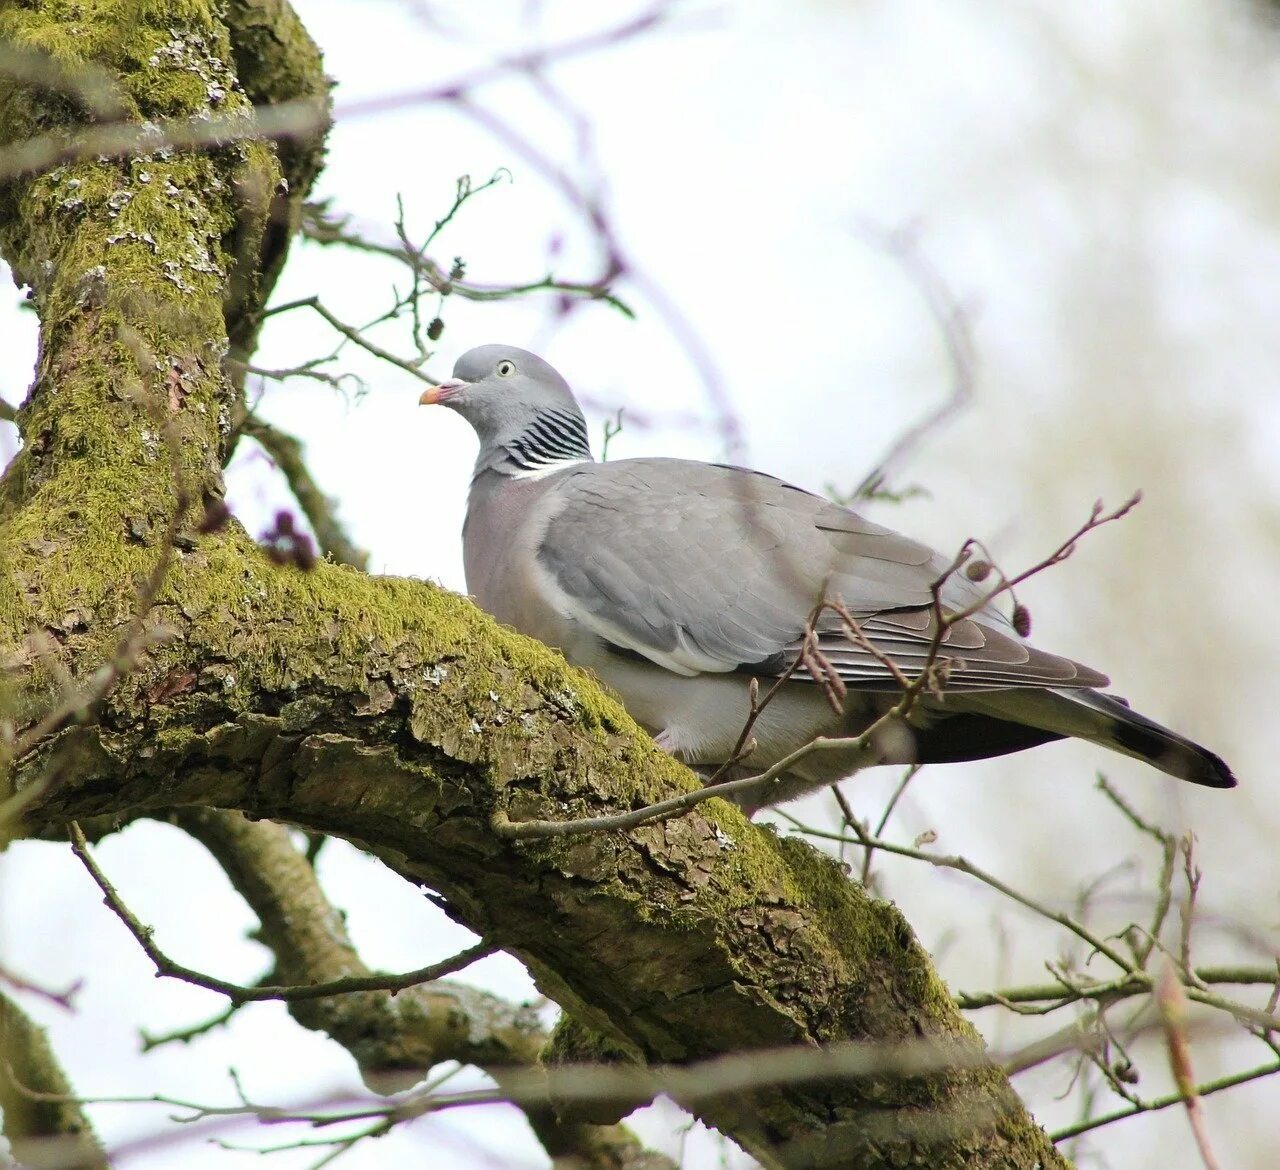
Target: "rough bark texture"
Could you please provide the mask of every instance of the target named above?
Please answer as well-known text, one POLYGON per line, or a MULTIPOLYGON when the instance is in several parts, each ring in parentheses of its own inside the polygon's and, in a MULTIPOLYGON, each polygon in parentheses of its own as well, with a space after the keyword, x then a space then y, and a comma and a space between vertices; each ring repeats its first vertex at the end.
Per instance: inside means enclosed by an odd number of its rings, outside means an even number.
MULTIPOLYGON (((89 725, 69 727, 14 767, 11 788, 55 781, 30 811, 28 831, 46 831, 75 816, 130 815, 191 804, 230 809, 340 835, 375 854, 407 879, 441 891, 460 920, 525 961, 542 988, 582 1023, 637 1059, 680 1062, 750 1048, 840 1040, 975 1039, 895 907, 873 899, 816 851, 748 824, 734 808, 716 801, 677 821, 591 837, 508 844, 491 831, 491 819, 589 815, 635 807, 693 784, 593 681, 544 648, 497 626, 464 600, 423 582, 374 578, 331 564, 306 574, 272 566, 240 530, 187 537, 147 622, 155 637, 89 725)), ((263 287, 245 268, 262 256, 281 170, 271 147, 250 141, 203 153, 162 151, 124 161, 83 160, 10 183, 0 196, 0 249, 20 279, 33 285, 43 331, 36 381, 20 414, 25 446, 0 485, 0 649, 20 727, 62 700, 61 669, 82 681, 114 653, 177 497, 170 436, 188 493, 216 492, 235 390, 220 368, 229 341, 263 287)), ((1024 1169, 1065 1164, 994 1069, 767 1089, 699 1110, 768 1165, 1024 1169)), ((47 51, 69 67, 90 59, 117 73, 130 117, 155 119, 241 104, 222 7, 207 0, 52 2, 0 8, 0 35, 47 51)), ((0 81, 0 143, 77 127, 82 115, 72 101, 0 81)))

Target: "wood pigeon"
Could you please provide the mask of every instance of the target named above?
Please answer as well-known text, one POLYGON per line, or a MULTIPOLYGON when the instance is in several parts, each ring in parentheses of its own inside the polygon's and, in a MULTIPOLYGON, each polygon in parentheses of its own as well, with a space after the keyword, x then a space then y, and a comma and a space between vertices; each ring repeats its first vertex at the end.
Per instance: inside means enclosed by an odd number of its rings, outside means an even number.
POLYGON ((1005 754, 1066 737, 1077 737, 1146 762, 1175 777, 1222 789, 1237 783, 1223 759, 1097 690, 1109 680, 1089 667, 1032 647, 986 597, 990 592, 931 549, 816 495, 760 472, 681 459, 641 458, 595 463, 583 414, 565 379, 544 360, 519 348, 486 344, 461 356, 450 380, 426 390, 419 401, 453 408, 473 426, 480 440, 463 532, 466 584, 478 603, 499 620, 544 642, 606 681, 662 747, 707 776, 732 757, 750 710, 749 680, 763 690, 788 675, 750 729, 754 747, 736 771, 759 774, 816 737, 856 737, 902 697, 902 677, 915 678, 931 659, 946 659, 945 680, 861 746, 809 753, 770 789, 768 804, 832 783, 865 766, 959 761, 1005 754), (856 637, 843 617, 829 609, 817 614, 806 655, 805 632, 816 606, 838 600, 862 632, 856 637), (974 612, 948 626, 939 645, 933 589, 941 579, 938 598, 944 613, 974 612))

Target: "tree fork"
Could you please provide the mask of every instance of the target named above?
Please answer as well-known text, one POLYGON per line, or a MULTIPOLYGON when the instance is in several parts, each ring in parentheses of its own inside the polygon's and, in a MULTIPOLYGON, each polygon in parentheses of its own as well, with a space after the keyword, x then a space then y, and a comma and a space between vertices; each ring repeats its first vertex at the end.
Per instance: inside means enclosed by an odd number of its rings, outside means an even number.
MULTIPOLYGON (((128 815, 190 804, 229 808, 342 836, 375 854, 407 879, 441 891, 460 920, 522 959, 550 996, 639 1060, 677 1062, 763 1047, 849 1040, 978 1042, 896 909, 873 899, 816 851, 752 826, 730 805, 713 800, 682 819, 594 837, 509 843, 492 831, 493 820, 580 816, 628 810, 691 787, 696 778, 659 751, 600 687, 548 650, 499 627, 464 600, 422 582, 374 578, 328 563, 307 574, 272 566, 234 525, 216 535, 184 537, 148 621, 150 640, 90 723, 63 729, 10 768, 9 791, 48 785, 28 810, 29 831, 49 830, 77 816, 128 815)), ((0 486, 0 652, 13 671, 10 693, 19 727, 33 723, 64 694, 60 671, 86 680, 118 643, 179 492, 170 445, 185 493, 216 492, 235 392, 222 370, 231 313, 261 291, 242 269, 260 258, 281 170, 269 144, 247 141, 208 151, 165 151, 119 160, 83 159, 9 182, 0 195, 0 248, 20 280, 31 284, 42 327, 37 378, 20 418, 25 444, 0 486)), ((698 1109, 769 1166, 1065 1167, 994 1067, 768 1088, 698 1109)), ((137 121, 242 107, 228 31, 209 2, 7 6, 0 35, 70 68, 93 63, 115 75, 127 117, 137 121)), ((84 128, 84 109, 59 92, 0 79, 0 143, 84 128)))

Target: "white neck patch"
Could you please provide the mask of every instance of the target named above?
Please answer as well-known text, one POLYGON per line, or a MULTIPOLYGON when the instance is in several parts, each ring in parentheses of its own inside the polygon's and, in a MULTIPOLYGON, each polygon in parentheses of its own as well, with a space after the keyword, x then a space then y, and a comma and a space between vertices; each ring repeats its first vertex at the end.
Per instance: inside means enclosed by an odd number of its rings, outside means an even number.
POLYGON ((592 461, 585 458, 569 458, 550 461, 539 465, 506 472, 510 478, 521 480, 537 480, 568 468, 592 461))

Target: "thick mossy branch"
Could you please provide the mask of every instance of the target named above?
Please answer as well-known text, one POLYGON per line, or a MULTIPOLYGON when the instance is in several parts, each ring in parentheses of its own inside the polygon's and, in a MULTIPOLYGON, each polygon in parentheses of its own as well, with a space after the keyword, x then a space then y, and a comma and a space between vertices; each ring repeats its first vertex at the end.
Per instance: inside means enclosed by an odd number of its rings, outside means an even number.
MULTIPOLYGON (((374 578, 331 564, 305 574, 272 566, 240 531, 180 539, 174 565, 148 620, 151 636, 135 667, 104 700, 95 723, 68 728, 13 765, 9 790, 42 784, 27 826, 47 833, 70 819, 203 804, 304 826, 354 840, 407 878, 438 890, 473 931, 523 959, 541 986, 576 1018, 640 1060, 678 1062, 757 1048, 845 1039, 978 1044, 895 908, 872 899, 831 860, 749 824, 736 809, 714 799, 681 819, 595 836, 511 843, 492 831, 493 820, 585 816, 640 807, 697 781, 661 751, 594 682, 545 648, 500 628, 464 600, 423 582, 374 578)), ((164 151, 122 163, 84 162, 9 184, 0 198, 0 248, 21 279, 33 283, 43 331, 37 382, 22 415, 26 445, 0 486, 0 655, 11 671, 20 725, 33 723, 62 693, 61 671, 86 680, 115 646, 178 493, 169 448, 175 446, 186 492, 215 492, 234 390, 220 373, 236 266, 257 262, 279 170, 272 150, 259 142, 209 153, 164 151)), ((994 1068, 944 1068, 933 1076, 877 1077, 756 1090, 699 1109, 768 1165, 1022 1169, 1065 1165, 994 1068)), ((0 8, 0 34, 72 65, 87 58, 118 74, 133 117, 184 114, 244 101, 229 76, 230 44, 212 1, 66 3, 0 8)), ((0 142, 78 126, 76 107, 55 95, 0 81, 0 142)))
MULTIPOLYGON (((819 853, 749 825, 736 810, 718 801, 681 820, 598 837, 508 845, 489 829, 493 814, 577 816, 635 806, 694 782, 587 679, 544 648, 499 628, 463 600, 424 583, 371 579, 330 565, 304 576, 267 565, 246 542, 209 538, 185 556, 172 581, 173 602, 160 607, 173 632, 114 693, 96 726, 74 729, 24 763, 16 779, 32 783, 50 767, 63 781, 38 813, 45 826, 75 815, 127 813, 191 803, 227 807, 348 837, 377 854, 400 873, 442 892, 470 927, 525 960, 545 990, 574 1015, 645 1060, 680 1061, 746 1048, 839 1039, 973 1038, 896 909, 871 899, 819 853)), ((706 1110, 706 1115, 760 1155, 787 1147, 787 1164, 880 1165, 884 1134, 865 1139, 866 1118, 890 1110, 927 1111, 940 1139, 927 1147, 931 1166, 1021 1166, 1054 1156, 996 1072, 987 1070, 759 1093, 706 1110)))
POLYGON ((43 1033, 12 1000, 0 992, 0 1111, 3 1115, 3 1133, 15 1158, 26 1167, 75 1167, 79 1170, 106 1170, 108 1163, 79 1105, 71 1097, 71 1088, 43 1033))

